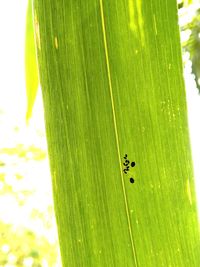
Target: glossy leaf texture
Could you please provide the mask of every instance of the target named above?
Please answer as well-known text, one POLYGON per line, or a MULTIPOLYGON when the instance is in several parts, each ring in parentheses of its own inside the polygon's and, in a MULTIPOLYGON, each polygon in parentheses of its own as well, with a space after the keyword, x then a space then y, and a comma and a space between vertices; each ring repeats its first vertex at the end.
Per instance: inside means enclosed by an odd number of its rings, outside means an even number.
POLYGON ((155 267, 155 266, 198 267, 200 262, 199 228, 188 130, 186 100, 183 76, 177 12, 177 4, 175 0, 152 0, 148 1, 136 0, 90 0, 86 1, 62 0, 35 0, 34 11, 37 28, 37 41, 41 82, 45 114, 46 129, 53 187, 55 208, 63 266, 75 267, 79 266, 155 267), (129 160, 129 170, 125 171, 125 160, 129 160), (135 161, 135 167, 130 165, 135 161))

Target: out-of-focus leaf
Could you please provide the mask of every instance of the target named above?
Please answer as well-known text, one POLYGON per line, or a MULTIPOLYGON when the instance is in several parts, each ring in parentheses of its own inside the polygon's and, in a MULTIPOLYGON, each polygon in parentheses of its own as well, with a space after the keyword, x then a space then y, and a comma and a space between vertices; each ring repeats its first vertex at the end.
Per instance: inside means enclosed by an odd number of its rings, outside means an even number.
POLYGON ((193 0, 184 0, 183 2, 185 7, 186 6, 187 6, 193 3, 193 0))
POLYGON ((188 51, 190 55, 190 59, 192 63, 192 71, 195 76, 196 85, 200 92, 200 89, 200 43, 200 9, 198 9, 196 10, 196 14, 193 18, 192 21, 182 26, 181 29, 183 32, 188 30, 191 32, 189 37, 187 41, 185 41, 182 43, 183 49, 184 52, 188 51))
POLYGON ((26 31, 25 52, 25 65, 26 83, 27 103, 26 119, 27 123, 32 114, 33 107, 35 100, 38 88, 39 83, 39 79, 37 61, 35 43, 33 22, 32 5, 32 0, 28 0, 28 4, 26 22, 26 31))

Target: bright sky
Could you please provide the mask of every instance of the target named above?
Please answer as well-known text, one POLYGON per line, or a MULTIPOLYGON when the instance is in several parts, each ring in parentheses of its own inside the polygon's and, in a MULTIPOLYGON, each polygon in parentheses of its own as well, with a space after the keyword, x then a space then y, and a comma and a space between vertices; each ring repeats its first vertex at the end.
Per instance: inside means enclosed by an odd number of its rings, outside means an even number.
POLYGON ((25 18, 26 0, 21 1, 19 0, 8 0, 0 2, 0 34, 1 38, 0 47, 0 63, 1 83, 1 87, 0 108, 5 108, 7 112, 12 113, 14 119, 16 119, 24 113, 26 105, 25 91, 24 72, 24 40, 25 18))

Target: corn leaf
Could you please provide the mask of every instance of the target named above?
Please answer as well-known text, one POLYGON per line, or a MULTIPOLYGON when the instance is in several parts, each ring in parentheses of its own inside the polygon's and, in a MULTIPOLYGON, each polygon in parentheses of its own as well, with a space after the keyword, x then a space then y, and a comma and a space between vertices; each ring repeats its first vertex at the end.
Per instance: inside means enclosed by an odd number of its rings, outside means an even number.
POLYGON ((35 100, 38 88, 39 83, 38 70, 37 62, 36 51, 34 36, 33 18, 32 11, 32 0, 28 0, 27 12, 26 23, 26 28, 25 49, 25 70, 26 84, 27 104, 26 119, 27 123, 30 118, 31 118, 33 107, 35 100))
POLYGON ((198 267, 200 262, 199 224, 198 224, 193 172, 189 141, 188 130, 186 101, 182 69, 181 54, 176 1, 152 0, 148 1, 134 0, 90 0, 86 1, 64 0, 35 0, 36 39, 37 43, 44 105, 47 137, 57 222, 63 266, 75 267, 80 266, 155 267, 159 266, 198 267))

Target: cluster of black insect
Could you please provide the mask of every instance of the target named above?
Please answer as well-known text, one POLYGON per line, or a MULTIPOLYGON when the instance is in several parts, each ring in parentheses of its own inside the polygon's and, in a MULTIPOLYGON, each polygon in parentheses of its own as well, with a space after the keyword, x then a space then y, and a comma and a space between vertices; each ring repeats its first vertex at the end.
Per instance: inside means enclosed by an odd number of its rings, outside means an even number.
MULTIPOLYGON (((125 154, 124 159, 125 160, 123 164, 125 167, 123 170, 123 171, 126 175, 130 169, 130 167, 134 167, 135 166, 135 162, 131 162, 131 164, 129 160, 128 161, 128 156, 129 155, 125 154)), ((134 183, 134 180, 131 176, 130 181, 132 183, 134 183)))

